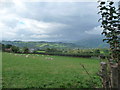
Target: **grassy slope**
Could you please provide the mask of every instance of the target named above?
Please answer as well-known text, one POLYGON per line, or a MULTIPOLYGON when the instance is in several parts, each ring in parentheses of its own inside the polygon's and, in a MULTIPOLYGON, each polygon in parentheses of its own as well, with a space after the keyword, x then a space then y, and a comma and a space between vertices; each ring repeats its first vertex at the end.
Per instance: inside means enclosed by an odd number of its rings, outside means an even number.
MULTIPOLYGON (((60 87, 91 87, 88 82, 84 81, 87 80, 89 80, 89 77, 80 65, 80 63, 85 65, 86 68, 92 76, 93 75, 98 71, 99 67, 99 61, 94 59, 90 59, 80 58, 69 57, 55 56, 31 55, 27 58, 26 59, 25 55, 18 55, 6 53, 3 53, 3 86, 9 88, 26 88, 37 87, 44 88, 44 87, 48 88, 53 87, 51 88, 60 87), (44 59, 47 57, 51 57, 54 59, 52 60, 48 60, 44 59)), ((97 82, 97 84, 96 87, 98 84, 97 82)))
POLYGON ((4 41, 1 43, 5 44, 9 44, 14 45, 19 47, 23 47, 34 48, 38 48, 42 49, 49 48, 68 48, 66 47, 71 48, 80 47, 72 43, 67 43, 53 42, 20 42, 8 41, 4 41))

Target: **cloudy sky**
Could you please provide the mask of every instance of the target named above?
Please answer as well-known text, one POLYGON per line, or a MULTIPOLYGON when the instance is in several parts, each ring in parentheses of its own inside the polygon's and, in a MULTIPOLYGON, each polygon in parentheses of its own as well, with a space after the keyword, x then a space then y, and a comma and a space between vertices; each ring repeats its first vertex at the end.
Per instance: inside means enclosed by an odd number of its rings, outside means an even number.
POLYGON ((58 41, 69 41, 80 40, 86 38, 100 36, 100 34, 102 30, 100 27, 100 22, 99 24, 98 20, 100 16, 97 14, 98 10, 97 8, 98 4, 97 2, 26 2, 13 0, 10 2, 2 2, 0 8, 0 32, 2 32, 2 40, 32 40, 58 41))

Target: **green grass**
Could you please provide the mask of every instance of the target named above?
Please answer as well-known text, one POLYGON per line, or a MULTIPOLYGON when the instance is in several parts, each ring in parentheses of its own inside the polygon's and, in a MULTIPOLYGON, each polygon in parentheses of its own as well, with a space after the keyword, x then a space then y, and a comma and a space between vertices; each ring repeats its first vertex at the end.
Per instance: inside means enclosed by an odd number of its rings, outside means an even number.
POLYGON ((1 90, 2 86, 2 52, 0 50, 0 90, 1 90))
POLYGON ((35 46, 41 47, 45 47, 46 46, 58 48, 62 48, 66 47, 66 46, 58 44, 54 44, 45 43, 41 44, 35 46))
POLYGON ((43 44, 36 45, 39 47, 43 47, 49 44, 45 43, 43 44))
POLYGON ((2 71, 3 77, 3 87, 6 88, 86 88, 97 87, 101 87, 101 83, 99 77, 95 76, 98 71, 100 67, 99 66, 99 60, 95 59, 78 58, 72 57, 55 56, 41 55, 29 55, 28 59, 27 57, 26 59, 26 55, 22 55, 16 54, 18 55, 7 53, 3 53, 3 63, 2 61, 3 69, 3 73, 2 71), (92 77, 92 81, 90 78, 86 73, 82 67, 81 68, 80 63, 83 64, 92 77), (49 57, 53 58, 53 60, 49 60, 45 58, 49 57))
POLYGON ((45 53, 45 51, 37 51, 35 52, 41 53, 45 53))

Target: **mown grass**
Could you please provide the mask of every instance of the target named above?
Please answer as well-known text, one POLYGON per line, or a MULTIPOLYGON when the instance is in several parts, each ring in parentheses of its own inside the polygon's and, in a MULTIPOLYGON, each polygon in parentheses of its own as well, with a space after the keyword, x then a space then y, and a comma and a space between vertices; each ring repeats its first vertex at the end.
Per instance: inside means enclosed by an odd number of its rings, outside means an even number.
POLYGON ((71 57, 57 56, 39 55, 29 55, 26 59, 26 55, 17 54, 3 53, 3 58, 2 62, 3 68, 2 67, 3 73, 2 71, 3 77, 3 88, 92 88, 101 87, 101 83, 99 77, 95 75, 98 71, 100 67, 99 66, 99 60, 95 59, 79 58, 71 57), (90 74, 92 78, 91 78, 87 75, 85 71, 80 65, 82 63, 90 74), (45 58, 48 57, 50 57, 54 60, 49 60, 45 58))

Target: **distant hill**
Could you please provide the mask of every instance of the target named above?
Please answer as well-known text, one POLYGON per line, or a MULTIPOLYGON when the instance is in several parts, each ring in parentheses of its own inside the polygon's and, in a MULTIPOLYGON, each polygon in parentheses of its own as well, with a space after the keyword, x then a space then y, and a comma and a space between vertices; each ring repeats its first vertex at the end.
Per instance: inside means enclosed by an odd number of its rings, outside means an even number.
POLYGON ((91 37, 84 39, 73 42, 75 44, 79 46, 79 45, 84 47, 85 48, 108 48, 109 46, 110 45, 105 42, 103 42, 102 38, 103 40, 103 37, 97 36, 95 37, 97 38, 91 37))
POLYGON ((98 37, 94 38, 92 37, 88 37, 90 38, 81 39, 83 40, 65 42, 54 42, 40 41, 3 41, 0 43, 5 44, 9 44, 14 45, 20 47, 24 47, 33 48, 36 49, 34 48, 38 49, 53 48, 63 49, 70 48, 105 48, 110 46, 106 43, 102 41, 103 37, 98 37))
POLYGON ((80 48, 80 46, 78 45, 72 44, 74 43, 69 43, 57 42, 53 42, 39 41, 3 41, 0 43, 5 44, 9 44, 17 46, 22 48, 23 47, 34 48, 39 49, 52 48, 57 48, 61 49, 70 48, 80 48))

